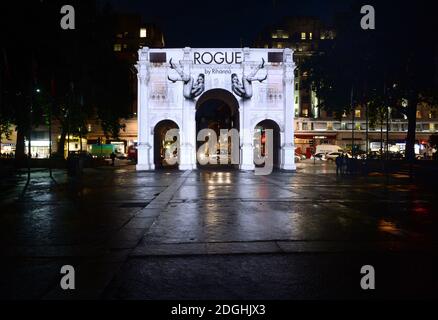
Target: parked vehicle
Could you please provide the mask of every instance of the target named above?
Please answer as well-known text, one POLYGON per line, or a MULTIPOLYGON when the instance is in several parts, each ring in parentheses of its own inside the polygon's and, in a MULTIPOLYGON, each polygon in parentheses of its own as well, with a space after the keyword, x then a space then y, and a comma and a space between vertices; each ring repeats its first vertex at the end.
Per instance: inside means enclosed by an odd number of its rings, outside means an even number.
POLYGON ((325 158, 329 161, 335 161, 336 158, 342 155, 342 153, 340 152, 332 152, 327 154, 326 153, 325 158))
POLYGON ((336 145, 322 144, 316 146, 315 154, 321 153, 326 154, 334 152, 342 153, 343 151, 344 150, 340 147, 336 145))
POLYGON ((306 155, 299 153, 295 152, 295 157, 298 157, 300 161, 301 160, 305 160, 307 159, 306 155))
POLYGON ((128 149, 128 154, 127 156, 128 160, 132 161, 137 162, 137 147, 135 146, 130 146, 128 149))
POLYGON ((115 154, 117 159, 122 160, 127 159, 127 155, 124 153, 116 151, 115 154))
POLYGON ((312 159, 325 161, 326 160, 326 156, 325 153, 318 153, 314 154, 311 158, 312 159))

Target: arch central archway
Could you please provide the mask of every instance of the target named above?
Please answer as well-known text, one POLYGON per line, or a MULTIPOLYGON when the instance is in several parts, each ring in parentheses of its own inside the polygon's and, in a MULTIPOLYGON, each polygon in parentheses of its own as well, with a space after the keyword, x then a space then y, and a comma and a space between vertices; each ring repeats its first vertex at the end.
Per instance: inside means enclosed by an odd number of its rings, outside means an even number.
MULTIPOLYGON (((196 113, 195 117, 196 125, 196 137, 201 130, 206 129, 211 129, 215 131, 218 141, 216 148, 216 154, 211 154, 206 149, 205 156, 210 158, 215 157, 219 164, 220 149, 219 140, 220 134, 220 130, 225 129, 229 130, 233 129, 240 130, 239 102, 232 93, 224 89, 212 89, 205 92, 198 100, 196 104, 196 113)), ((239 165, 231 165, 231 148, 233 148, 232 139, 228 138, 228 158, 227 165, 222 164, 221 167, 233 168, 237 169, 239 165)), ((196 141, 196 150, 198 150, 205 142, 196 141)), ((198 161, 197 162, 198 168, 207 168, 213 165, 200 165, 198 161)), ((214 165, 214 167, 219 166, 219 165, 214 165)))

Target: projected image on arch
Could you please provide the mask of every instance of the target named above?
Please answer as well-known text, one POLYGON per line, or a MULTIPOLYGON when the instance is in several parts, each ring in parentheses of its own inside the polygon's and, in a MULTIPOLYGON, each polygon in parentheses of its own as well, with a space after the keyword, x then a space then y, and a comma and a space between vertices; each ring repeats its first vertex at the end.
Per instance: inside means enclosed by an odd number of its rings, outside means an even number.
MULTIPOLYGON (((205 141, 197 141, 197 148, 199 155, 198 162, 198 168, 207 165, 199 161, 208 162, 207 166, 218 165, 228 165, 229 168, 237 168, 238 164, 233 164, 232 157, 233 147, 238 147, 239 143, 230 136, 221 136, 221 130, 227 130, 228 133, 232 129, 239 130, 239 116, 238 103, 232 94, 224 90, 218 89, 207 91, 200 99, 197 104, 196 119, 196 130, 197 134, 204 129, 208 129, 215 133, 216 137, 211 137, 211 134, 207 136, 205 141), (215 140, 214 146, 210 147, 207 142, 212 138, 215 140)), ((237 160, 239 155, 237 153, 237 160)))

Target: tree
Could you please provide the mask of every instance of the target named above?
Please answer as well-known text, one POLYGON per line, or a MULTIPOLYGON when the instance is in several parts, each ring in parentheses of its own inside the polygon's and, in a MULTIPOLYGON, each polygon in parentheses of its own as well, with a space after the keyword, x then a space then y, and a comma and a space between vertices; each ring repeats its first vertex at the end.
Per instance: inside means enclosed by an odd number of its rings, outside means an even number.
POLYGON ((410 162, 415 159, 414 151, 416 127, 416 114, 418 103, 425 102, 436 107, 438 91, 434 79, 436 43, 430 39, 430 32, 437 29, 432 7, 426 2, 420 0, 414 4, 373 2, 377 17, 376 30, 363 30, 359 27, 361 2, 356 3, 348 14, 337 20, 337 37, 324 53, 309 58, 304 66, 321 102, 320 106, 325 109, 335 111, 339 114, 350 111, 348 100, 350 88, 354 88, 354 100, 352 106, 358 104, 368 106, 371 118, 382 117, 390 108, 396 113, 405 115, 408 120, 408 132, 406 142, 406 157, 410 162))
POLYGON ((31 2, 25 6, 20 3, 9 4, 0 10, 6 16, 2 20, 6 27, 1 30, 5 46, 2 50, 8 59, 9 78, 2 91, 2 115, 6 115, 9 121, 15 123, 17 130, 17 144, 16 159, 24 159, 24 138, 29 132, 32 119, 32 125, 46 123, 49 115, 59 121, 61 128, 59 152, 63 154, 65 138, 69 134, 80 136, 86 133, 86 120, 95 114, 100 118, 103 128, 108 135, 117 137, 121 127, 120 120, 124 115, 124 104, 130 103, 128 75, 129 67, 116 61, 112 46, 113 29, 111 12, 98 10, 97 1, 87 1, 73 0, 69 2, 76 10, 76 27, 73 31, 60 29, 60 9, 65 3, 59 0, 31 2), (27 41, 16 41, 25 33, 27 41), (35 91, 36 87, 40 89, 37 96, 35 91))

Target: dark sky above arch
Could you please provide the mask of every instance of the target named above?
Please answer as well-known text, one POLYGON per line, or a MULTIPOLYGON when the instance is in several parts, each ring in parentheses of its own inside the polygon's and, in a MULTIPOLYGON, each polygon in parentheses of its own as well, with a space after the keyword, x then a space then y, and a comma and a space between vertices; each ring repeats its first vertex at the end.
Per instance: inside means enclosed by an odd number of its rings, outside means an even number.
POLYGON ((207 0, 108 0, 116 11, 133 12, 141 14, 145 21, 150 21, 158 24, 165 33, 167 47, 182 47, 186 46, 197 47, 232 47, 251 46, 256 36, 264 27, 280 21, 282 17, 287 16, 305 15, 316 16, 329 21, 334 13, 348 9, 354 0, 215 0, 211 1, 207 0))

